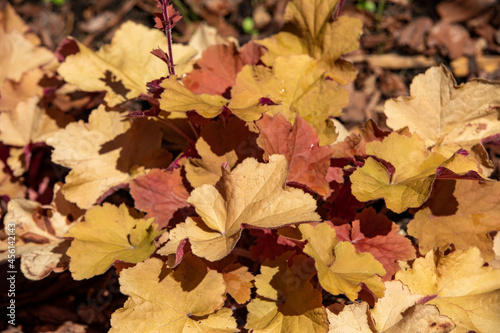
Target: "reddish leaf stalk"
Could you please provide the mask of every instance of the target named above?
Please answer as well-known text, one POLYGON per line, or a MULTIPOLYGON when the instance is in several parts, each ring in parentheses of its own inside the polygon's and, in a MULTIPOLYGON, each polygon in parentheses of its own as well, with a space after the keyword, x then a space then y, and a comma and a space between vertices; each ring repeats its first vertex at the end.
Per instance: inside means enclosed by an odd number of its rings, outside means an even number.
POLYGON ((167 38, 168 48, 168 58, 169 64, 168 62, 169 74, 172 75, 176 75, 175 72, 174 64, 173 60, 172 43, 171 29, 172 30, 171 20, 169 16, 167 8, 169 3, 169 0, 161 0, 163 16, 164 20, 165 33, 167 38))
POLYGON ((343 4, 344 4, 345 0, 340 0, 333 14, 333 18, 335 19, 339 16, 340 16, 343 4))
POLYGON ((173 124, 169 121, 158 116, 155 116, 157 120, 161 121, 162 122, 168 126, 185 139, 190 143, 194 145, 195 143, 192 139, 183 132, 173 124))

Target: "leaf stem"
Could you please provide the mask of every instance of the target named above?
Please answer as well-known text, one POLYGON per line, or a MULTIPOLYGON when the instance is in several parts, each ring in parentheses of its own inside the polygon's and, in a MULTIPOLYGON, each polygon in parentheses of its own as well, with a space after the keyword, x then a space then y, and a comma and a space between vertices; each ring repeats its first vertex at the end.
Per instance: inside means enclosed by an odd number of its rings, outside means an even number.
POLYGON ((171 31, 172 29, 171 20, 168 13, 168 8, 169 0, 161 0, 162 5, 162 9, 164 20, 165 33, 167 38, 168 48, 168 58, 169 64, 168 62, 169 74, 172 75, 176 75, 175 72, 174 64, 173 60, 172 43, 172 38, 171 31))
POLYGON ((158 116, 155 117, 155 118, 160 121, 162 122, 173 130, 185 139, 190 143, 194 145, 195 143, 190 137, 169 121, 158 116))

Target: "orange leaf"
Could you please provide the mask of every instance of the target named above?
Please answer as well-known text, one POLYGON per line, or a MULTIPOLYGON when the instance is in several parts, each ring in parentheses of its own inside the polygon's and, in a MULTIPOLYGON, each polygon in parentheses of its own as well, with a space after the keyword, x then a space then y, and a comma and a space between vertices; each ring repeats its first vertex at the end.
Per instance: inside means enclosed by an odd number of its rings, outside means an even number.
POLYGON ((189 194, 182 182, 182 178, 180 173, 180 169, 175 169, 172 171, 167 171, 159 169, 153 169, 146 175, 138 177, 130 183, 130 192, 135 201, 135 207, 140 210, 147 212, 146 218, 155 217, 157 218, 155 222, 159 225, 160 229, 166 227, 176 211, 181 208, 189 206, 186 201, 189 196, 189 194))
POLYGON ((253 42, 245 44, 239 51, 233 42, 228 45, 222 44, 211 46, 204 51, 202 58, 197 61, 199 68, 192 71, 183 78, 184 85, 193 92, 197 94, 215 94, 222 95, 235 84, 237 74, 244 65, 254 65, 259 61, 260 57, 263 53, 263 48, 253 42))

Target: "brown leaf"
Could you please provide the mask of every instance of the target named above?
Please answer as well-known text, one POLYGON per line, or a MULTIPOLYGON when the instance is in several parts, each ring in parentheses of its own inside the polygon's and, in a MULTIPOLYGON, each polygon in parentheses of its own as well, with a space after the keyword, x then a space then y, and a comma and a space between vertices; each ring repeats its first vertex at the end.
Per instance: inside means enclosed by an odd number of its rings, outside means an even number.
POLYGON ((494 0, 483 0, 479 1, 475 0, 456 0, 452 1, 441 2, 436 5, 436 9, 443 21, 450 22, 461 22, 466 21, 480 14, 484 10, 494 5, 498 1, 494 0))

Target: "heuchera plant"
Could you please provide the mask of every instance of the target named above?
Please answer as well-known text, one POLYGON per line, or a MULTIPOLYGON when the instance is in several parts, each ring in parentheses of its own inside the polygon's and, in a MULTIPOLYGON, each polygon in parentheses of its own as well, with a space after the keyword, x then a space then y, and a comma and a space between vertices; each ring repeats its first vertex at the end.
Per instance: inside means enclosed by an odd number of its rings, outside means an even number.
MULTIPOLYGON (((123 23, 111 42, 95 52, 69 37, 56 52, 59 63, 41 47, 29 43, 28 32, 2 28, 0 35, 25 41, 26 52, 43 54, 46 59, 2 75, 2 95, 9 90, 13 97, 2 105, 0 116, 0 140, 10 148, 8 183, 14 184, 2 193, 11 197, 3 224, 15 225, 17 253, 21 258, 21 270, 33 281, 69 268, 75 280, 87 279, 115 268, 119 275, 120 291, 129 298, 111 317, 111 332, 463 332, 493 332, 500 327, 500 270, 497 232, 500 228, 500 184, 488 178, 493 169, 482 144, 497 141, 500 133, 500 83, 477 80, 458 86, 445 66, 431 68, 413 80, 410 96, 387 101, 384 111, 391 131, 382 130, 373 120, 348 135, 336 119, 350 100, 344 85, 355 79, 356 69, 341 56, 360 47, 361 21, 340 14, 339 0, 294 0, 288 3, 285 17, 296 29, 238 47, 233 43, 210 45, 200 54, 191 46, 172 44, 171 30, 181 17, 166 0, 158 0, 157 31, 132 22, 123 23), (32 166, 21 167, 19 160, 27 160, 34 142, 52 146, 52 162, 69 170, 62 183, 56 183, 51 205, 25 199, 19 177, 32 166), (93 111, 78 121, 59 106, 75 91, 88 92, 82 104, 93 111), (53 86, 28 85, 44 76, 60 80, 53 86), (28 122, 33 130, 21 138, 12 131, 28 122), (129 192, 131 200, 110 200, 118 190, 129 192)), ((4 14, 16 15, 8 8, 4 14)))

